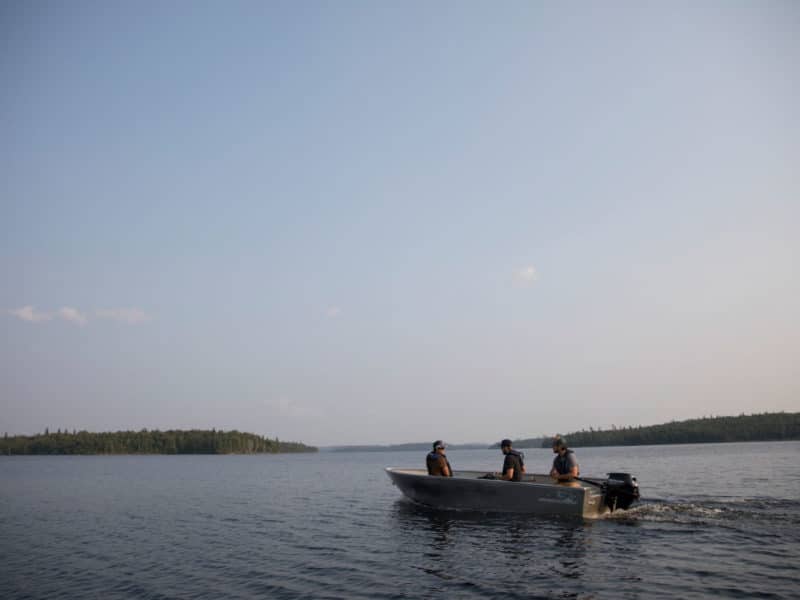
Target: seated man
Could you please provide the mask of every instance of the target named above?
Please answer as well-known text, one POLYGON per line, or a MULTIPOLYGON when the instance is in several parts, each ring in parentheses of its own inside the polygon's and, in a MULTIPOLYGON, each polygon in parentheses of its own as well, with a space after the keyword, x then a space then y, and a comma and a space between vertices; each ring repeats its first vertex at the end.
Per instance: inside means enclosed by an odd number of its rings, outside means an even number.
POLYGON ((446 446, 440 439, 433 443, 432 451, 426 457, 426 464, 429 475, 437 476, 452 477, 452 470, 445 454, 446 446))
POLYGON ((501 473, 499 479, 510 481, 521 481, 525 471, 523 455, 512 448, 512 443, 510 439, 505 439, 501 441, 501 450, 505 457, 501 473))
POLYGON ((554 459, 552 468, 550 472, 551 477, 560 483, 568 483, 572 482, 574 478, 579 477, 579 466, 574 452, 567 447, 566 440, 558 436, 553 439, 553 452, 557 454, 554 459))

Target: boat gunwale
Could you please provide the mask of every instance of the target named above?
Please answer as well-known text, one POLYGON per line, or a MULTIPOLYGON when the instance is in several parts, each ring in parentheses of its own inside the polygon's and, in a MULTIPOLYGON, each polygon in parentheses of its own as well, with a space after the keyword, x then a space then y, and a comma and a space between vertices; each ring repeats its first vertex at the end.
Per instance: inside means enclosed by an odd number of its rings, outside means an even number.
MULTIPOLYGON (((389 474, 394 474, 412 477, 434 477, 442 481, 478 481, 484 484, 502 484, 509 483, 509 480, 495 479, 483 479, 481 475, 486 475, 488 471, 470 470, 453 470, 453 477, 439 477, 429 475, 425 469, 398 467, 385 467, 384 470, 389 474)), ((547 474, 541 473, 525 474, 525 480, 510 483, 521 484, 526 486, 538 487, 550 489, 555 488, 566 491, 571 490, 603 496, 598 486, 602 480, 598 480, 596 484, 577 481, 570 484, 557 483, 547 474), (535 479, 540 477, 542 481, 535 479)), ((584 478, 590 481, 597 478, 584 478)))

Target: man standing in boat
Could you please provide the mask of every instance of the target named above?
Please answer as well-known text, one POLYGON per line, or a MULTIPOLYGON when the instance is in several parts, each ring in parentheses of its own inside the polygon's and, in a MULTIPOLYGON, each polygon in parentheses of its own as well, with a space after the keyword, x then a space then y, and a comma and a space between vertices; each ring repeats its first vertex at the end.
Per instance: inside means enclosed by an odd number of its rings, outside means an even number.
POLYGON ((577 459, 573 450, 569 449, 565 440, 558 435, 553 440, 553 452, 557 454, 554 458, 550 476, 558 482, 568 484, 573 482, 574 478, 579 477, 579 467, 577 459))
POLYGON ((446 446, 442 440, 438 440, 433 443, 432 451, 426 457, 426 464, 429 475, 437 476, 452 477, 452 470, 445 453, 446 446))
POLYGON ((514 481, 521 481, 525 471, 523 455, 512 448, 512 443, 510 439, 505 439, 501 441, 501 451, 505 456, 501 474, 499 478, 503 480, 514 481))

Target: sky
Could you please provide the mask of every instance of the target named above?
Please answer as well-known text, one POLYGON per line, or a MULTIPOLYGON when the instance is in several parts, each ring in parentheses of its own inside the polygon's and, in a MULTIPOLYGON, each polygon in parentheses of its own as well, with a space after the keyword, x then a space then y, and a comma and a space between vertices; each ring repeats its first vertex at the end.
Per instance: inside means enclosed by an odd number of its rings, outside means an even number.
POLYGON ((0 4, 0 433, 30 434, 46 430, 235 429, 317 445, 430 441, 482 442, 717 415, 800 410, 800 68, 800 2, 752 2, 334 2, 72 2, 8 0, 0 4))

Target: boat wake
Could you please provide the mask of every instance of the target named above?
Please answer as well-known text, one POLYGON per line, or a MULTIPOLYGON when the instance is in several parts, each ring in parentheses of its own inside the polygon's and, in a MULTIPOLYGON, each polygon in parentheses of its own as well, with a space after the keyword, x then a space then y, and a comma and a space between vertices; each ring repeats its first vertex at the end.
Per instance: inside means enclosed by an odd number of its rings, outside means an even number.
POLYGON ((624 512, 617 512, 607 515, 606 519, 621 521, 639 521, 669 523, 680 523, 694 525, 704 524, 719 517, 722 511, 721 509, 691 502, 665 502, 654 500, 644 501, 624 512))
POLYGON ((800 527, 800 501, 796 500, 752 497, 748 498, 715 499, 705 498, 664 500, 658 499, 645 499, 628 510, 613 513, 605 518, 618 521, 638 521, 656 523, 669 523, 699 526, 704 525, 740 529, 750 523, 791 525, 800 527))

